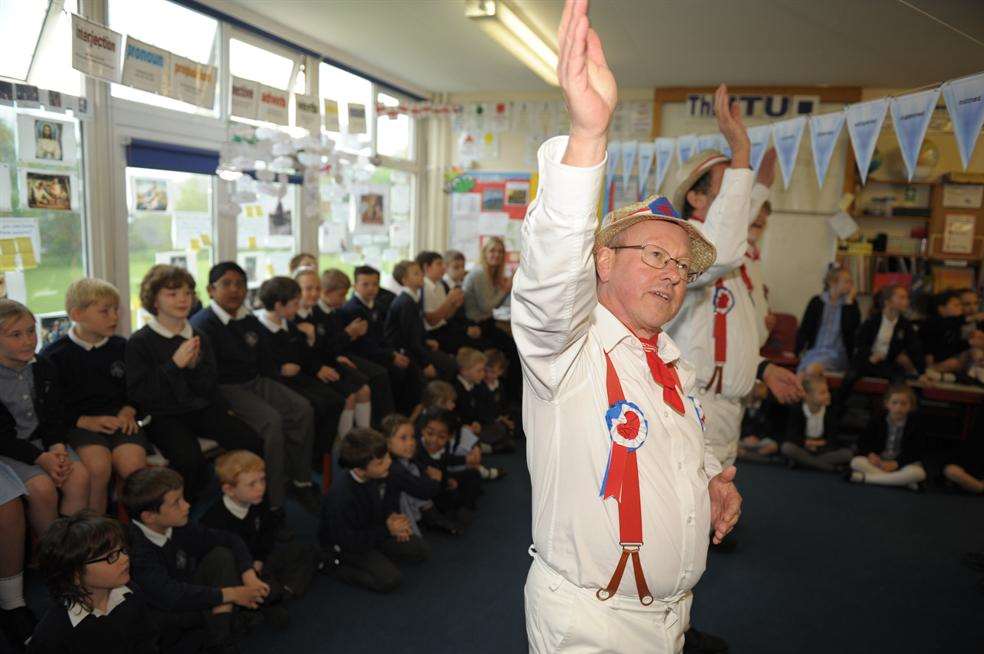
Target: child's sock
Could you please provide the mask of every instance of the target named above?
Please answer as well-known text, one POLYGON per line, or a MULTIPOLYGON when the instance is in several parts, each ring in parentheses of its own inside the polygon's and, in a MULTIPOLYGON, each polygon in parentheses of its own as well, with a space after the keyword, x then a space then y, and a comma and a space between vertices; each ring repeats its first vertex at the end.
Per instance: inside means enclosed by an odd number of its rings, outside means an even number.
POLYGON ((491 474, 490 470, 486 467, 481 464, 478 468, 480 475, 483 480, 487 480, 490 478, 491 474))
POLYGON ((300 481, 292 480, 292 484, 297 488, 305 488, 313 486, 313 481, 300 481))
POLYGON ((850 481, 854 483, 861 483, 865 481, 865 476, 863 472, 857 471, 853 471, 850 476, 850 481))
POLYGON ((0 609, 6 610, 10 610, 26 606, 23 594, 23 573, 19 573, 13 576, 0 578, 0 609))
POLYGON ((336 440, 339 440, 347 434, 353 428, 354 424, 355 411, 351 409, 343 409, 343 410, 339 419, 338 428, 338 436, 336 440))
POLYGON ((370 426, 371 414, 371 402, 364 402, 355 404, 354 415, 354 421, 356 426, 363 428, 370 426))

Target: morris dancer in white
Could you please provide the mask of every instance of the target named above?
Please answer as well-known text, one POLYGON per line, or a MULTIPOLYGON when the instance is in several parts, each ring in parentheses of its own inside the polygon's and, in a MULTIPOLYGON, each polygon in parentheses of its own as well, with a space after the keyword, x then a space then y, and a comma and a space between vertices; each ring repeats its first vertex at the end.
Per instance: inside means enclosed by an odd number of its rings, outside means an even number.
POLYGON ((716 252, 695 227, 680 219, 666 198, 656 198, 609 213, 596 235, 596 213, 605 171, 606 133, 617 99, 617 89, 597 35, 589 26, 586 0, 567 0, 559 33, 559 75, 571 118, 571 136, 551 138, 539 151, 540 189, 525 221, 521 267, 514 280, 512 309, 513 331, 523 363, 524 387, 523 415, 533 489, 533 562, 525 588, 527 630, 531 652, 609 652, 666 654, 682 651, 694 587, 703 572, 711 526, 717 542, 731 530, 739 518, 741 498, 733 483, 734 467, 724 470, 704 444, 702 414, 696 395, 694 372, 661 328, 681 307, 688 283, 712 265, 716 252))

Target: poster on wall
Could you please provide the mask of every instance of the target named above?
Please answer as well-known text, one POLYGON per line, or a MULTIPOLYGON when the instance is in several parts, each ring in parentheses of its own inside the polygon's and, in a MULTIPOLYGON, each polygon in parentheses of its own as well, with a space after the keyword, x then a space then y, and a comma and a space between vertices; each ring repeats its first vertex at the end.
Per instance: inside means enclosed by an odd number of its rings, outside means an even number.
POLYGON ((273 123, 279 125, 288 125, 288 92, 264 85, 259 85, 259 99, 256 118, 261 121, 273 123))
POLYGON ((21 270, 35 268, 39 265, 41 258, 40 239, 38 222, 35 218, 13 217, 8 217, 0 221, 0 253, 3 257, 3 269, 8 270, 21 270))
POLYGON ((211 242, 212 223, 211 216, 207 214, 176 212, 171 221, 171 240, 174 248, 197 251, 204 246, 208 246, 211 242))
POLYGON ((321 120, 318 97, 313 95, 295 95, 295 108, 296 126, 307 130, 312 135, 316 135, 320 136, 321 120))
POLYGON ((122 83, 137 89, 164 96, 168 95, 170 68, 170 52, 127 36, 122 73, 122 83))
POLYGON ((451 195, 450 247, 462 251, 470 264, 477 260, 482 239, 494 236, 500 237, 505 241, 508 260, 518 261, 522 220, 535 193, 535 182, 529 173, 486 173, 472 172, 459 179, 454 186, 458 190, 451 195))
POLYGON ((530 202, 529 194, 530 190, 530 185, 528 181, 510 181, 505 183, 505 204, 511 206, 522 206, 525 208, 530 202))
POLYGON ((77 154, 74 124, 20 113, 18 117, 18 138, 19 160, 26 161, 59 164, 76 164, 77 154))
POLYGON ((973 214, 946 214, 943 237, 942 252, 950 254, 972 254, 974 249, 974 237, 976 218, 973 214))
POLYGON ((22 178, 22 197, 26 197, 27 208, 33 209, 57 211, 72 211, 72 186, 70 175, 64 174, 51 174, 26 170, 21 172, 22 178))
POLYGON ((98 24, 89 21, 73 13, 72 18, 72 67, 87 75, 113 82, 119 82, 121 75, 121 55, 122 35, 98 24))
POLYGON ((168 187, 166 179, 140 178, 135 178, 133 184, 134 200, 133 204, 135 211, 142 211, 155 212, 166 211, 169 207, 168 187))
POLYGON ((324 101, 324 128, 330 132, 340 132, 339 106, 337 101, 325 98, 324 101))
POLYGON ((40 101, 39 90, 36 86, 20 84, 15 84, 15 96, 18 108, 40 108, 40 101))
POLYGON ((360 196, 358 202, 358 226, 361 228, 371 228, 382 227, 384 224, 384 198, 382 194, 376 193, 367 193, 360 196))
POLYGON ((268 232, 270 236, 292 236, 293 232, 292 227, 293 223, 292 218, 292 211, 288 209, 284 209, 282 201, 278 200, 274 209, 268 213, 268 232))
POLYGON ((214 107, 217 71, 216 67, 198 63, 192 60, 173 54, 171 70, 170 97, 197 106, 209 109, 214 107))
POLYGON ((352 103, 348 103, 348 133, 353 135, 358 134, 363 134, 367 133, 366 108, 364 104, 352 103))
POLYGON ((258 103, 259 85, 255 82, 233 76, 230 91, 230 111, 232 115, 239 117, 250 119, 257 119, 258 103))
POLYGON ((58 113, 64 113, 65 109, 61 92, 47 90, 41 99, 43 100, 46 110, 58 113))

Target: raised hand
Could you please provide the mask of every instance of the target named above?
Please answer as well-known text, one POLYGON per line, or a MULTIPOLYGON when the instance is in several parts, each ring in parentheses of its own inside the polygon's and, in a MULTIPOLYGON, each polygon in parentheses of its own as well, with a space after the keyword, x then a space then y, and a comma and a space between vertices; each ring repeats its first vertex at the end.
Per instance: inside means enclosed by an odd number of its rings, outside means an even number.
POLYGON ((615 79, 607 64, 599 36, 591 27, 587 14, 589 0, 566 0, 558 35, 559 56, 558 67, 558 76, 564 95, 571 121, 570 139, 563 160, 565 164, 584 167, 596 165, 604 159, 607 130, 617 103, 617 87, 615 79))
POLYGON ((736 103, 731 103, 726 84, 720 84, 715 93, 715 112, 719 130, 726 140, 732 151, 732 159, 731 168, 750 168, 750 152, 751 146, 746 127, 741 118, 740 104, 736 103))
POLYGON ((775 148, 769 148, 764 154, 757 173, 756 181, 761 184, 770 188, 774 184, 777 159, 777 154, 775 148))

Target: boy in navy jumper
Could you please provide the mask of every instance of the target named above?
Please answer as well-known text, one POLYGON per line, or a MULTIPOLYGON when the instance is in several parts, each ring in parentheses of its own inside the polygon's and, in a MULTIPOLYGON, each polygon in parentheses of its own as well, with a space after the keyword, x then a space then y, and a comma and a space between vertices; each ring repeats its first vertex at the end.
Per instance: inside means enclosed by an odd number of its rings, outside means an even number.
MULTIPOLYGON (((234 533, 243 539, 253 559, 253 567, 263 581, 270 585, 272 591, 264 604, 268 605, 304 595, 310 585, 317 566, 317 549, 314 544, 297 540, 281 543, 277 541, 278 523, 264 500, 266 485, 265 465, 262 459, 251 452, 240 450, 224 454, 215 461, 216 474, 221 483, 222 497, 202 518, 201 525, 234 533)), ((268 621, 286 625, 287 611, 274 612, 266 607, 263 612, 268 621)))
POLYGON ((421 294, 423 283, 423 275, 419 265, 412 261, 401 261, 394 266, 393 277, 402 288, 401 292, 392 302, 387 313, 384 329, 384 336, 387 344, 394 349, 407 355, 422 371, 425 378, 432 379, 439 377, 449 379, 453 377, 457 368, 453 357, 439 350, 438 341, 426 337, 423 309, 421 303, 421 294))
POLYGON ((92 278, 83 278, 72 283, 66 290, 65 303, 66 311, 73 324, 67 333, 41 351, 57 368, 65 420, 70 429, 68 440, 90 472, 90 507, 100 514, 106 511, 110 476, 113 471, 122 479, 146 465, 146 451, 149 443, 137 424, 137 410, 126 398, 125 361, 126 340, 115 334, 119 318, 119 294, 116 288, 107 282, 92 278))
POLYGON ((202 527, 188 521, 189 504, 183 498, 183 481, 178 473, 168 468, 146 468, 131 475, 124 484, 123 501, 132 520, 129 532, 130 573, 134 581, 144 592, 153 614, 160 626, 164 648, 176 645, 193 631, 204 627, 207 649, 218 652, 235 652, 232 622, 234 606, 257 610, 271 590, 269 586, 258 578, 249 552, 241 538, 233 533, 202 527))
POLYGON ((132 334, 125 351, 127 394, 143 414, 151 417, 147 430, 150 439, 183 477, 189 498, 194 498, 209 480, 208 465, 198 442, 199 437, 212 439, 228 450, 245 448, 260 454, 263 450, 263 444, 256 432, 232 412, 218 391, 218 376, 212 344, 205 334, 193 328, 186 318, 194 302, 195 280, 185 268, 156 264, 146 274, 141 282, 139 294, 141 306, 151 316, 146 325, 132 334))
POLYGON ((417 449, 416 462, 427 475, 428 468, 440 471, 442 479, 442 490, 434 499, 435 505, 442 513, 460 523, 469 524, 472 512, 477 508, 477 498, 481 494, 479 465, 480 455, 460 455, 451 450, 451 437, 458 423, 452 413, 435 405, 423 412, 417 422, 419 442, 421 446, 417 449))
POLYGON ((415 562, 424 561, 429 555, 429 546, 414 533, 409 519, 384 503, 385 483, 391 463, 385 440, 381 434, 373 430, 358 428, 348 433, 341 441, 339 464, 348 471, 335 479, 323 502, 319 538, 322 547, 330 559, 328 563, 341 581, 383 593, 394 591, 402 583, 402 577, 393 559, 415 562))
POLYGON ((288 482, 292 493, 305 509, 317 514, 320 496, 311 481, 311 465, 314 437, 314 412, 309 402, 302 396, 269 376, 277 373, 268 366, 269 357, 262 356, 264 347, 261 341, 262 325, 244 306, 246 295, 246 272, 234 262, 222 262, 212 267, 209 274, 210 306, 195 314, 191 321, 193 326, 207 335, 216 352, 219 390, 233 410, 258 430, 264 442, 264 456, 269 477, 268 493, 273 510, 283 509, 288 482))
POLYGON ((91 652, 102 654, 154 654, 159 651, 159 630, 151 614, 144 595, 131 581, 126 531, 118 521, 85 510, 72 517, 57 519, 41 538, 38 558, 40 571, 47 584, 53 604, 37 627, 28 648, 29 654, 87 654, 91 652))

